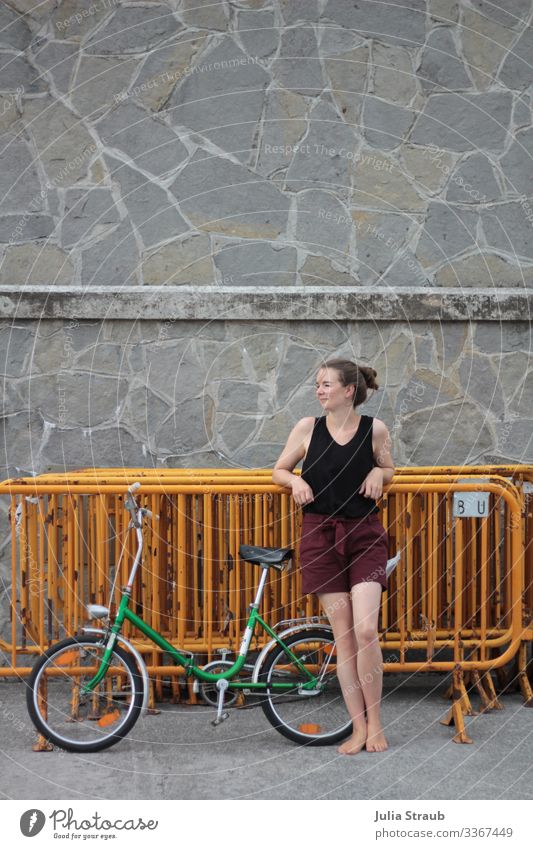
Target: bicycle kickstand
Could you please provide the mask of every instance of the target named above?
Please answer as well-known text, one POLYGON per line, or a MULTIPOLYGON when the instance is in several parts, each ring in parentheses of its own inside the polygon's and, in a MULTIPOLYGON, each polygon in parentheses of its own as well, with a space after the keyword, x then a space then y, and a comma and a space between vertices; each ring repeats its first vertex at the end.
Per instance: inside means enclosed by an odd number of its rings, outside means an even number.
POLYGON ((219 679, 216 684, 218 691, 217 716, 211 723, 214 727, 218 725, 229 717, 229 714, 223 710, 225 692, 229 685, 227 679, 219 679))

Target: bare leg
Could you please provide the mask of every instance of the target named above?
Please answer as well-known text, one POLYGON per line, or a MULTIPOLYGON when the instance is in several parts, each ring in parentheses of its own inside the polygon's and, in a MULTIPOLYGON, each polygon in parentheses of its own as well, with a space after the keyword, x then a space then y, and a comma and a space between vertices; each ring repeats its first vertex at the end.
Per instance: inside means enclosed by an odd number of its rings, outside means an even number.
POLYGON ((367 716, 367 734, 366 747, 367 751, 384 751, 388 746, 382 727, 380 715, 383 672, 383 659, 377 631, 382 589, 378 582, 362 582, 353 586, 351 590, 354 625, 354 630, 358 647, 357 660, 357 672, 363 694, 367 716))
POLYGON ((367 727, 364 710, 365 706, 361 687, 357 674, 357 648, 353 626, 353 611, 350 593, 341 592, 319 594, 320 603, 331 623, 336 644, 337 656, 337 674, 346 706, 353 723, 353 735, 337 749, 341 754, 355 754, 364 747, 367 734, 367 727))

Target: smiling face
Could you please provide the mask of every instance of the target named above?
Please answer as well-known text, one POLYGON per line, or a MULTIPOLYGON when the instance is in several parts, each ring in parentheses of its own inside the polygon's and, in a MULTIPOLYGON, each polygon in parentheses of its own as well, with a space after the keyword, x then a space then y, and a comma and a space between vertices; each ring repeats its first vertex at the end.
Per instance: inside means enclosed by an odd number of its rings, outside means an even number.
POLYGON ((327 411, 331 411, 343 408, 353 408, 352 401, 355 390, 355 386, 351 384, 347 386, 343 385, 340 379, 340 375, 336 369, 330 368, 323 368, 318 371, 315 383, 317 397, 323 408, 327 411))

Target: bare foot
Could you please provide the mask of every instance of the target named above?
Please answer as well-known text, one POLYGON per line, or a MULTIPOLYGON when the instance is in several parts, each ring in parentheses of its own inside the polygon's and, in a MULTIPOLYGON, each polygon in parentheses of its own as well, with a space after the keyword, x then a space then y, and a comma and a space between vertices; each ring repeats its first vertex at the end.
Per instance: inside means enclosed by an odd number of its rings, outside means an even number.
POLYGON ((373 727, 369 726, 366 743, 366 750, 370 752, 377 752, 386 750, 388 748, 388 744, 385 738, 383 730, 381 726, 373 727))
POLYGON ((351 737, 340 746, 337 750, 340 754, 351 755, 357 754, 365 745, 367 737, 366 729, 363 729, 354 731, 351 737))

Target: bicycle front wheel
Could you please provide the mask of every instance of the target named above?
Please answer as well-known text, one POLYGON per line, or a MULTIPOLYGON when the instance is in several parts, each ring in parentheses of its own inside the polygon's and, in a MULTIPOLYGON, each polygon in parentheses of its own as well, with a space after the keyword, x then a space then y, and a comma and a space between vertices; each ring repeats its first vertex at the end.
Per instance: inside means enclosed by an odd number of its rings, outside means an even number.
POLYGON ((302 630, 282 640, 305 668, 317 678, 318 686, 312 691, 306 691, 301 687, 309 680, 290 656, 277 644, 268 655, 257 679, 267 684, 265 696, 262 707, 267 719, 280 733, 294 742, 311 746, 332 745, 348 737, 352 731, 352 723, 346 708, 336 672, 337 665, 336 652, 333 635, 329 630, 317 628, 309 631, 302 630), (275 688, 275 684, 290 684, 285 688, 275 688))
POLYGON ((66 638, 48 650, 37 661, 28 680, 27 707, 33 724, 48 741, 66 750, 78 752, 93 752, 113 746, 130 731, 140 715, 143 699, 143 683, 134 660, 128 652, 115 644, 109 667, 101 682, 90 692, 84 695, 83 688, 98 671, 106 646, 101 637, 94 635, 66 638))

